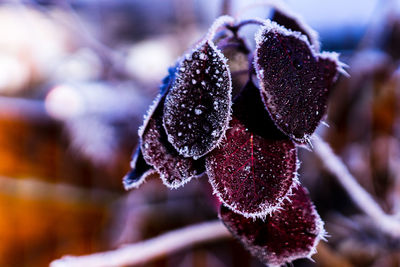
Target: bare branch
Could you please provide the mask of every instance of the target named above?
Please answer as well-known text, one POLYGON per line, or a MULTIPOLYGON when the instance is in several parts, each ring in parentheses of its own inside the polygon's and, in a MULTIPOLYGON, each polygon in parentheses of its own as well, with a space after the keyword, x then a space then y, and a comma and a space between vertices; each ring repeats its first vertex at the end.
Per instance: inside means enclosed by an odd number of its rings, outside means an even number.
POLYGON ((328 171, 334 175, 352 199, 364 213, 371 217, 375 222, 378 228, 379 228, 384 232, 396 238, 400 238, 400 221, 393 216, 385 213, 368 192, 363 189, 349 171, 340 158, 336 155, 334 153, 329 145, 319 137, 313 138, 314 151, 322 161, 328 171))
POLYGON ((202 223, 171 231, 159 236, 139 243, 127 245, 116 250, 83 256, 65 256, 60 259, 53 261, 49 267, 72 267, 76 266, 95 267, 104 267, 119 266, 134 265, 147 262, 158 257, 178 251, 197 244, 223 239, 232 236, 219 220, 210 222, 202 223))
POLYGON ((222 6, 220 15, 230 15, 232 8, 232 1, 230 0, 222 0, 222 6))

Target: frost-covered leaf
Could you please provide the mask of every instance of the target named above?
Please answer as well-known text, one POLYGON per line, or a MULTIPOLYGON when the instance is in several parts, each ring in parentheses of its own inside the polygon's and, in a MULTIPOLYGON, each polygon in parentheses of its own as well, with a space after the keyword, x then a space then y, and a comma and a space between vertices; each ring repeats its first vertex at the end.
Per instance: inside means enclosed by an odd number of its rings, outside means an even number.
POLYGON ((220 141, 223 136, 228 124, 230 118, 231 100, 231 79, 229 70, 227 66, 225 57, 219 51, 211 41, 206 40, 199 45, 193 52, 185 56, 178 67, 175 79, 166 97, 163 119, 165 129, 168 135, 168 139, 180 154, 186 157, 192 157, 197 159, 211 151, 220 141))
MULTIPOLYGON (((157 173, 157 171, 153 167, 146 163, 142 151, 140 143, 132 157, 131 164, 131 170, 125 175, 123 179, 123 184, 126 191, 133 188, 138 188, 145 180, 148 176, 157 173)), ((144 132, 148 127, 148 123, 152 118, 156 110, 161 108, 159 107, 162 106, 161 100, 164 101, 165 95, 168 91, 171 86, 171 83, 174 82, 177 65, 174 66, 169 68, 168 71, 168 75, 162 80, 162 84, 160 87, 160 92, 153 102, 153 103, 149 108, 146 115, 145 114, 143 125, 139 129, 138 133, 139 137, 139 141, 141 144, 143 137, 144 132)), ((159 175, 163 178, 165 178, 165 175, 159 175)), ((152 162, 151 160, 148 161, 152 162)))
POLYGON ((145 162, 140 146, 138 146, 133 156, 131 163, 131 169, 123 179, 123 183, 125 190, 129 190, 133 188, 138 188, 145 180, 148 176, 156 173, 156 172, 153 167, 152 167, 145 162))
POLYGON ((179 63, 177 63, 173 66, 168 68, 168 74, 163 78, 162 83, 160 87, 160 92, 154 100, 150 107, 149 107, 144 119, 143 125, 139 128, 138 133, 140 140, 142 137, 144 129, 147 127, 148 122, 153 115, 155 111, 158 107, 163 104, 165 100, 165 96, 169 91, 174 81, 175 81, 176 73, 179 63), (162 99, 163 103, 159 104, 162 99))
POLYGON ((246 218, 230 210, 222 205, 219 216, 225 225, 236 238, 240 240, 245 247, 252 255, 257 257, 265 264, 279 266, 300 258, 310 258, 316 251, 316 247, 319 241, 324 237, 325 233, 322 222, 305 189, 299 185, 293 192, 289 199, 285 200, 281 210, 277 211, 270 216, 267 216, 265 220, 246 218))
POLYGON ((213 150, 206 158, 206 167, 210 182, 212 184, 214 191, 223 203, 236 212, 248 217, 262 217, 274 211, 281 206, 282 202, 286 196, 291 190, 296 181, 296 150, 292 141, 288 140, 269 140, 262 137, 249 131, 240 121, 233 117, 226 137, 219 147, 213 150))
POLYGON ((171 188, 176 188, 183 185, 195 176, 201 173, 204 167, 201 161, 197 161, 191 158, 186 158, 180 155, 172 146, 168 141, 162 122, 163 105, 166 98, 161 96, 155 107, 150 108, 152 111, 141 131, 141 148, 144 158, 147 163, 155 168, 158 172, 165 185, 171 188))
POLYGON ((236 212, 248 217, 262 217, 270 213, 279 208, 283 200, 297 182, 296 172, 297 164, 297 155, 295 147, 292 141, 288 139, 267 139, 257 134, 264 131, 258 128, 257 133, 253 132, 240 121, 233 116, 230 124, 231 128, 226 132, 226 137, 218 148, 214 149, 206 158, 206 167, 210 182, 215 192, 223 203, 236 212))
POLYGON ((321 54, 317 54, 312 50, 306 37, 298 32, 292 32, 273 22, 267 20, 256 35, 255 66, 260 83, 263 100, 275 124, 286 134, 295 140, 302 143, 308 140, 315 130, 326 111, 328 98, 331 87, 342 65, 338 60, 337 54, 325 52, 321 54))
POLYGON ((283 200, 297 182, 296 170, 297 166, 297 153, 293 142, 279 131, 270 119, 260 98, 259 90, 250 80, 232 105, 234 115, 226 134, 226 139, 206 157, 206 167, 210 182, 216 194, 224 204, 236 212, 249 217, 262 217, 279 208, 283 200))
POLYGON ((298 15, 292 12, 287 9, 283 9, 275 8, 273 13, 272 20, 285 27, 290 30, 299 32, 305 35, 310 43, 313 47, 314 51, 318 52, 320 46, 318 33, 305 23, 302 18, 298 15))
POLYGON ((276 127, 264 105, 261 99, 260 93, 260 89, 256 86, 252 80, 248 80, 244 87, 242 89, 239 95, 235 98, 233 106, 233 116, 243 123, 246 127, 250 131, 262 137, 267 139, 278 140, 289 140, 289 138, 284 134, 276 127))
POLYGON ((227 15, 223 15, 223 16, 218 17, 213 23, 209 29, 205 39, 212 41, 215 37, 217 33, 220 33, 220 30, 226 29, 228 25, 229 26, 233 26, 235 19, 232 17, 227 15))

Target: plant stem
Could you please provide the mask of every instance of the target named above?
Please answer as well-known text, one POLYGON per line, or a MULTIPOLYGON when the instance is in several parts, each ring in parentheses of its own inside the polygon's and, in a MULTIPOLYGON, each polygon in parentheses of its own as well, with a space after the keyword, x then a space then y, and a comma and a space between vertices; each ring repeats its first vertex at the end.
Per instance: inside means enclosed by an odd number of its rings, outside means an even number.
POLYGON ((232 5, 232 1, 230 0, 222 0, 222 6, 220 15, 229 15, 231 12, 232 5))
POLYGON ((322 161, 328 171, 333 174, 347 192, 352 199, 362 211, 373 219, 378 227, 384 232, 396 238, 400 238, 400 221, 393 216, 385 213, 368 192, 360 186, 356 179, 351 174, 341 159, 336 155, 334 153, 329 145, 317 136, 313 138, 314 151, 322 161))
POLYGON ((82 256, 65 256, 60 259, 53 261, 49 267, 72 267, 76 266, 95 267, 104 267, 134 265, 144 263, 161 256, 175 252, 197 244, 228 238, 232 236, 219 220, 193 225, 180 229, 171 231, 157 237, 137 243, 124 246, 115 250, 82 256))
POLYGON ((263 20, 259 19, 245 19, 247 20, 243 20, 233 26, 237 28, 238 29, 239 29, 244 26, 247 25, 252 24, 257 25, 261 25, 261 26, 265 24, 265 22, 263 20))

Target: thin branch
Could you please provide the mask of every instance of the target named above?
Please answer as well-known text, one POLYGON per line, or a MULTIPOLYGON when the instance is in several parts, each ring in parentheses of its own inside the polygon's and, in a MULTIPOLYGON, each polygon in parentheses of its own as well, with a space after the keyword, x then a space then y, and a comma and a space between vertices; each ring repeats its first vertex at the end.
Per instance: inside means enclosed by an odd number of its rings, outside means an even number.
POLYGON ((230 0, 222 0, 222 6, 220 15, 229 15, 231 14, 232 6, 232 1, 230 0))
POLYGON ((322 161, 328 171, 334 175, 352 199, 364 213, 371 217, 379 228, 386 233, 396 238, 400 238, 400 221, 393 216, 385 213, 368 192, 363 189, 352 175, 339 157, 335 155, 331 148, 328 144, 318 137, 313 138, 314 151, 322 161))
POLYGON ((26 99, 14 97, 8 97, 0 96, 0 119, 13 119, 13 120, 33 122, 43 124, 52 123, 56 122, 47 114, 45 109, 44 102, 39 100, 26 99))
POLYGON ((116 250, 83 256, 66 256, 51 263, 49 267, 72 267, 77 266, 94 267, 102 267, 121 266, 141 264, 158 257, 178 251, 197 244, 223 239, 232 236, 219 220, 210 222, 202 223, 171 231, 162 235, 139 243, 127 245, 116 250))

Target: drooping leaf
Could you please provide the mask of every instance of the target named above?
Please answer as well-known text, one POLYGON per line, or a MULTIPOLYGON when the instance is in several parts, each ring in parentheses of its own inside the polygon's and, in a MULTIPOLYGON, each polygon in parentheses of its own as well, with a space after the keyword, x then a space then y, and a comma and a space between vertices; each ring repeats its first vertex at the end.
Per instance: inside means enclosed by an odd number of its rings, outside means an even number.
POLYGON ((213 150, 206 158, 206 167, 210 182, 216 194, 224 204, 236 212, 248 217, 263 217, 279 208, 282 202, 293 186, 298 182, 296 174, 297 166, 297 155, 294 143, 277 129, 271 120, 260 98, 259 90, 250 80, 234 102, 233 109, 234 114, 225 138, 219 147, 213 150))
POLYGON ((131 169, 123 179, 123 183, 125 190, 129 190, 133 188, 138 188, 145 180, 148 176, 156 173, 156 172, 153 167, 152 167, 145 162, 140 146, 138 146, 132 158, 131 165, 131 169))
POLYGON ((155 168, 158 172, 165 185, 171 188, 176 188, 181 186, 188 182, 195 176, 203 172, 203 165, 201 161, 197 161, 191 158, 186 158, 180 155, 172 146, 168 141, 162 122, 162 117, 165 97, 159 97, 160 100, 157 103, 155 107, 151 108, 152 112, 146 121, 140 132, 141 140, 141 148, 144 158, 147 163, 155 168))
POLYGON ((276 127, 264 105, 261 99, 260 93, 260 89, 256 86, 252 80, 248 80, 238 96, 234 99, 233 110, 233 116, 243 123, 246 127, 250 131, 264 138, 272 140, 289 140, 289 138, 284 134, 276 127))
POLYGON ((273 22, 267 20, 256 35, 256 47, 254 63, 260 83, 262 98, 273 120, 279 129, 297 142, 306 142, 315 130, 326 111, 328 98, 332 85, 335 80, 342 65, 338 60, 337 54, 325 52, 317 55, 311 48, 306 37, 298 32, 293 32, 273 22))
POLYGON ((219 217, 229 230, 245 247, 254 256, 259 258, 264 264, 280 266, 300 258, 310 258, 316 251, 316 247, 320 240, 324 237, 325 233, 322 222, 305 189, 299 185, 293 190, 293 194, 286 199, 282 208, 271 215, 266 217, 265 220, 246 218, 221 205, 219 217))
POLYGON ((211 41, 207 40, 199 45, 181 61, 171 88, 167 94, 164 108, 163 121, 164 125, 169 141, 181 155, 197 159, 211 151, 221 140, 228 125, 230 119, 231 99, 231 93, 232 87, 230 73, 226 63, 226 59, 219 51, 211 41))
POLYGON ((231 122, 231 127, 227 132, 226 137, 219 147, 213 150, 206 158, 206 167, 210 182, 212 184, 214 191, 223 203, 236 212, 248 217, 263 217, 280 207, 284 199, 297 181, 296 172, 296 150, 292 141, 288 140, 269 140, 251 132, 238 120, 234 117, 231 122))
POLYGON ((138 133, 140 139, 142 139, 144 129, 147 127, 148 122, 153 115, 156 109, 161 105, 163 106, 165 101, 165 96, 169 91, 171 87, 175 80, 177 69, 179 67, 179 63, 176 63, 175 65, 168 68, 168 74, 163 78, 162 83, 160 87, 160 92, 157 96, 153 101, 144 117, 143 125, 139 128, 138 133), (162 101, 164 103, 159 103, 162 101))
MULTIPOLYGON (((146 115, 144 116, 144 120, 143 125, 139 128, 138 132, 139 138, 139 145, 136 149, 131 161, 131 170, 124 176, 123 181, 123 185, 125 190, 129 190, 133 188, 138 188, 145 180, 148 176, 158 172, 152 166, 148 164, 144 158, 141 147, 140 143, 142 142, 144 132, 148 127, 148 122, 152 119, 154 114, 157 109, 160 109, 160 105, 162 106, 161 100, 163 101, 165 95, 168 91, 175 77, 176 65, 168 69, 168 75, 164 78, 160 87, 160 91, 159 95, 155 98, 152 104, 149 108, 146 115)), ((164 179, 165 175, 159 175, 164 179)))

